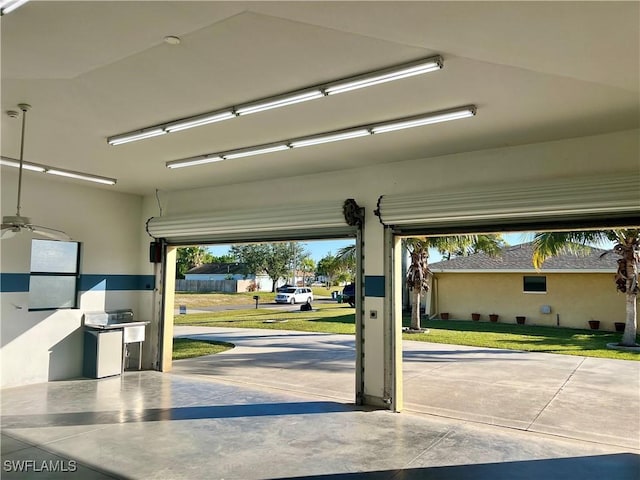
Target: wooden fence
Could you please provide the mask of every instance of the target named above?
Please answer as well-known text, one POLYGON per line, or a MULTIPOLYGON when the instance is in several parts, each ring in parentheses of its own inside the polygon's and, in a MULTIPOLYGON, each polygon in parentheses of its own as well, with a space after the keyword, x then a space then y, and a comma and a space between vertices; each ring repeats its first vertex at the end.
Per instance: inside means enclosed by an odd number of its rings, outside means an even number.
POLYGON ((190 292, 207 293, 211 292, 232 293, 237 293, 250 291, 249 289, 253 282, 252 280, 194 280, 176 279, 176 291, 185 292, 190 292))

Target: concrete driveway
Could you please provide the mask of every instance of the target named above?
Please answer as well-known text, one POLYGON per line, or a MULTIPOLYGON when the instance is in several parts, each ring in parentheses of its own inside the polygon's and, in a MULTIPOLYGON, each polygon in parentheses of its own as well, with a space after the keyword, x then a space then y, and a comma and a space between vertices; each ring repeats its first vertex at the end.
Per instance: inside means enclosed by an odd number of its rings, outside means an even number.
MULTIPOLYGON (((404 374, 405 406, 408 413, 432 415, 640 450, 640 362, 480 348, 404 341, 404 374)), ((355 350, 353 336, 271 330, 176 326, 174 335, 220 340, 235 344, 236 348, 221 354, 174 362, 173 372, 182 375, 208 376, 222 381, 315 395, 345 402, 353 402, 355 350)))

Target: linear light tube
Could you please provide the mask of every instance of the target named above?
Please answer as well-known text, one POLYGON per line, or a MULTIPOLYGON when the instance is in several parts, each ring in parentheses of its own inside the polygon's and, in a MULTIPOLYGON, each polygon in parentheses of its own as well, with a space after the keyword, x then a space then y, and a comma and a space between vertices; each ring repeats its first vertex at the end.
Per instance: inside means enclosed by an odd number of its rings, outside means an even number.
POLYGON ((209 163, 205 158, 214 157, 216 161, 237 158, 283 150, 290 148, 298 148, 349 139, 374 134, 384 133, 392 131, 475 116, 477 107, 473 105, 468 105, 462 107, 403 118, 391 121, 381 122, 335 131, 273 143, 255 146, 224 152, 207 154, 185 159, 166 162, 166 168, 172 168, 209 163))
POLYGON ((326 143, 359 137, 369 135, 372 133, 367 129, 360 129, 357 130, 341 133, 316 136, 294 141, 291 142, 291 147, 296 148, 326 143))
POLYGON ((290 148, 289 146, 285 144, 273 146, 262 148, 253 148, 249 150, 244 151, 240 151, 236 153, 224 154, 222 156, 225 160, 239 158, 256 155, 269 153, 279 151, 286 150, 290 148))
POLYGON ((54 169, 46 169, 45 173, 54 175, 67 177, 71 178, 84 180, 108 185, 114 185, 117 181, 114 179, 85 174, 78 173, 64 170, 54 169))
POLYGON ((375 134, 384 133, 409 128, 459 119, 470 117, 475 114, 475 110, 469 107, 462 110, 446 113, 426 116, 405 121, 395 122, 372 127, 372 132, 375 134))
MULTIPOLYGON (((99 183, 110 185, 115 185, 118 181, 112 178, 99 176, 85 173, 66 170, 52 167, 45 165, 37 164, 23 161, 23 169, 41 173, 44 173, 84 180, 99 183)), ((19 160, 7 157, 0 157, 0 165, 4 165, 12 167, 19 168, 20 164, 19 160)))
POLYGON ((236 113, 239 115, 244 115, 263 111, 284 106, 311 100, 323 97, 325 96, 321 90, 317 89, 309 92, 299 94, 291 95, 265 102, 261 102, 244 106, 240 106, 236 108, 236 113))
POLYGON ((116 145, 145 139, 166 133, 171 133, 245 115, 315 99, 328 95, 340 93, 438 70, 443 68, 443 60, 441 56, 430 57, 329 82, 292 91, 237 105, 227 107, 222 109, 146 127, 140 130, 116 135, 107 138, 107 142, 111 145, 116 145))
POLYGON ((397 80, 438 70, 442 68, 442 59, 438 57, 421 63, 407 67, 403 67, 387 70, 383 73, 364 76, 358 79, 333 84, 325 88, 325 93, 328 95, 342 93, 379 84, 397 80))
POLYGON ((180 121, 167 125, 164 129, 166 132, 171 133, 183 130, 213 123, 233 118, 236 116, 232 111, 227 111, 214 114, 197 117, 191 117, 184 121, 180 121))
POLYGON ((168 132, 160 128, 151 128, 137 131, 132 133, 110 137, 107 140, 109 144, 114 146, 135 141, 153 137, 165 134, 168 132))
MULTIPOLYGON (((3 165, 18 168, 21 166, 19 160, 15 160, 7 158, 0 158, 0 165, 3 165)), ((31 164, 23 161, 23 169, 43 173, 46 169, 43 167, 35 164, 31 164)))
POLYGON ((215 162, 225 160, 221 156, 215 155, 200 155, 200 156, 177 160, 166 163, 166 167, 172 169, 192 166, 215 162))
POLYGON ((23 5, 30 0, 5 0, 0 2, 0 15, 4 15, 9 13, 13 11, 23 5))

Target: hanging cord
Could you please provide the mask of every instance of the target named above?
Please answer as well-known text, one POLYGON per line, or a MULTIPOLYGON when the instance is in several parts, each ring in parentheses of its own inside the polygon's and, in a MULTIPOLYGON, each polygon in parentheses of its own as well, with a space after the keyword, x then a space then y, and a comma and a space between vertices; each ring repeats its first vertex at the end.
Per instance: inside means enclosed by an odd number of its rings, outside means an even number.
POLYGON ((21 192, 22 186, 23 164, 24 142, 26 119, 26 113, 30 107, 29 105, 25 104, 19 104, 18 107, 22 110, 23 114, 22 118, 21 137, 20 149, 19 168, 18 192, 17 195, 17 211, 16 216, 20 218, 21 204, 21 192))
POLYGON ((155 189, 155 192, 157 201, 160 214, 161 217, 163 215, 163 211, 159 196, 159 190, 157 189, 155 189))

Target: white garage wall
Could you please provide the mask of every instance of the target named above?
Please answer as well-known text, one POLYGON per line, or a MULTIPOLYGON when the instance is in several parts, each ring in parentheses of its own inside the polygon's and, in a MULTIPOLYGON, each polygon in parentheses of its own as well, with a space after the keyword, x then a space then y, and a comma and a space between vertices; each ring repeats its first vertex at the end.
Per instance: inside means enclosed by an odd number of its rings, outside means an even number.
MULTIPOLYGON (((165 214, 179 214, 255 207, 255 198, 259 197, 263 206, 353 198, 366 209, 365 239, 365 295, 367 278, 376 280, 385 275, 383 260, 383 230, 374 212, 380 194, 407 193, 435 189, 446 192, 446 188, 497 183, 524 183, 530 180, 558 178, 593 174, 623 172, 638 172, 640 167, 639 130, 632 130, 603 135, 473 152, 372 166, 366 169, 340 171, 294 178, 281 179, 211 188, 204 188, 160 193, 165 214)), ((368 320, 368 311, 377 310, 379 319, 384 318, 384 298, 369 294, 365 300, 365 393, 377 399, 386 396, 382 380, 384 341, 384 334, 382 320, 368 320)), ((159 214, 156 199, 152 196, 145 198, 144 207, 145 218, 159 214)), ((204 172, 215 172, 214 164, 198 167, 204 172)))
MULTIPOLYGON (((82 283, 88 291, 81 292, 79 310, 28 312, 28 291, 10 292, 6 274, 28 275, 30 267, 31 234, 23 233, 0 242, 1 270, 4 280, 1 287, 0 358, 2 387, 71 378, 81 376, 83 348, 82 315, 83 311, 123 308, 133 308, 137 314, 140 310, 140 303, 151 303, 153 284, 146 292, 127 286, 140 280, 149 282, 150 278, 142 276, 153 272, 143 267, 139 259, 139 240, 144 231, 141 219, 142 197, 116 193, 26 171, 23 178, 22 214, 31 218, 33 223, 63 230, 81 243, 81 267, 82 283)), ((2 168, 2 215, 14 215, 17 187, 17 170, 2 168)))

